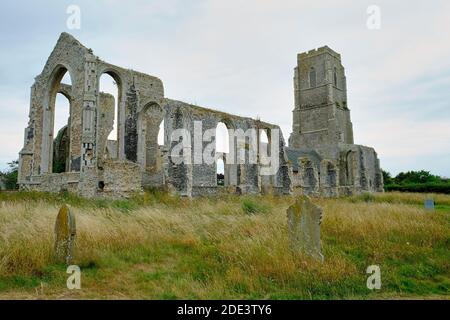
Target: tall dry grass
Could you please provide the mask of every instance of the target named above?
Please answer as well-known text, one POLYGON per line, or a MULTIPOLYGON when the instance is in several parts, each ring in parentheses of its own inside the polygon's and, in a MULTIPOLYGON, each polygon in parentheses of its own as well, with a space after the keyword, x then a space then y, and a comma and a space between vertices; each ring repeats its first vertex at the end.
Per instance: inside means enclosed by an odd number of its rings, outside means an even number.
MULTIPOLYGON (((420 207, 409 203, 420 202, 422 195, 393 196, 396 201, 349 201, 345 199, 318 199, 314 200, 325 209, 321 230, 325 260, 323 264, 291 252, 288 245, 286 209, 294 200, 289 197, 244 197, 226 196, 222 199, 208 199, 182 200, 176 205, 157 203, 127 211, 112 207, 70 207, 76 218, 77 230, 75 262, 85 269, 83 290, 76 296, 92 298, 330 298, 369 297, 372 293, 365 288, 365 268, 372 264, 379 264, 384 272, 385 288, 383 294, 397 296, 404 290, 409 294, 442 294, 449 285, 449 249, 450 229, 449 212, 428 213, 420 207), (408 278, 403 279, 409 271, 418 279, 413 285, 420 288, 409 290, 408 278), (420 286, 428 271, 432 285, 427 283, 420 286), (252 203, 263 209, 247 210, 252 203), (426 269, 417 274, 412 271, 415 267, 426 269)), ((14 277, 36 278, 38 282, 48 282, 47 297, 56 297, 65 291, 64 269, 53 261, 53 229, 59 205, 39 200, 4 201, 0 209, 0 289, 6 297, 14 292, 31 293, 34 288, 19 285, 8 287, 14 277), (6 284, 1 286, 2 278, 6 284)), ((450 201, 450 196, 439 197, 440 201, 450 201)))

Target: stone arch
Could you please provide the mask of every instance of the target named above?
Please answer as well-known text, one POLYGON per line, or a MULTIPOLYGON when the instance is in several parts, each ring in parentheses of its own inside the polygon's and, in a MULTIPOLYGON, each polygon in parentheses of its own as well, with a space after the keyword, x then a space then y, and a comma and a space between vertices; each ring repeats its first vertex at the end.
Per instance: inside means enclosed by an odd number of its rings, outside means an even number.
POLYGON ((226 156, 222 154, 216 157, 216 173, 217 185, 220 186, 224 186, 227 184, 225 183, 227 179, 225 177, 226 171, 227 171, 225 167, 226 160, 226 156))
POLYGON ((263 165, 267 165, 268 157, 270 157, 271 153, 271 147, 272 141, 271 128, 267 127, 259 127, 258 130, 258 159, 260 164, 263 165))
MULTIPOLYGON (((223 162, 223 186, 236 186, 238 183, 237 155, 236 151, 237 149, 237 139, 234 134, 236 127, 236 125, 232 119, 224 117, 221 117, 216 126, 216 130, 220 123, 224 124, 226 128, 228 136, 227 142, 228 144, 228 152, 219 152, 216 150, 217 159, 216 161, 216 173, 219 174, 218 169, 219 164, 218 159, 221 159, 223 162)), ((220 185, 219 182, 218 180, 218 185, 220 185)))
POLYGON ((338 195, 338 191, 339 181, 338 182, 339 174, 339 170, 335 163, 331 160, 323 159, 320 164, 320 190, 322 195, 329 197, 334 197, 338 195))
POLYGON ((345 158, 346 179, 347 185, 352 186, 354 183, 354 172, 353 168, 354 168, 353 164, 354 158, 354 152, 350 150, 350 151, 347 152, 345 158))
POLYGON ((58 133, 54 140, 53 144, 52 173, 60 173, 67 172, 69 167, 69 156, 70 148, 69 129, 67 125, 58 131, 58 133))
POLYGON ((264 128, 259 128, 259 132, 260 140, 265 143, 269 143, 270 141, 269 132, 270 134, 270 128, 266 128, 262 127, 264 128))
POLYGON ((117 88, 117 97, 114 102, 114 107, 113 126, 107 138, 107 143, 105 143, 110 145, 109 149, 111 157, 116 159, 120 157, 121 152, 123 143, 123 130, 121 125, 123 122, 124 117, 125 107, 122 97, 123 97, 123 78, 121 74, 115 69, 110 67, 106 67, 98 73, 97 86, 97 105, 100 106, 100 98, 101 92, 105 88, 101 88, 102 77, 106 75, 110 77, 114 81, 117 88))
MULTIPOLYGON (((147 103, 138 114, 138 153, 137 157, 138 161, 145 169, 145 171, 152 173, 157 172, 161 170, 161 162, 162 150, 163 146, 158 145, 158 134, 160 130, 160 126, 165 117, 165 109, 157 103, 152 101, 147 103)), ((164 130, 165 134, 164 141, 165 141, 164 145, 167 145, 167 137, 166 130, 164 130)))
POLYGON ((70 167, 71 152, 70 139, 70 135, 72 130, 71 121, 73 108, 72 107, 73 96, 68 94, 69 93, 61 89, 61 82, 65 74, 69 72, 71 83, 75 83, 75 80, 69 67, 64 64, 60 63, 55 66, 48 79, 47 86, 45 87, 42 120, 41 162, 40 169, 40 173, 49 173, 53 172, 54 140, 58 134, 55 131, 55 111, 56 97, 59 92, 68 98, 69 104, 69 114, 67 126, 67 137, 69 145, 68 148, 66 171, 68 171, 70 167))
POLYGON ((216 133, 217 131, 217 126, 221 123, 225 125, 228 135, 227 141, 228 141, 228 152, 228 157, 223 161, 227 161, 229 163, 235 163, 235 160, 230 158, 231 154, 235 156, 236 152, 236 137, 234 136, 234 132, 236 128, 236 127, 235 123, 231 119, 224 117, 218 119, 218 121, 216 125, 216 133))
POLYGON ((70 85, 65 84, 61 83, 59 87, 59 89, 57 93, 59 93, 65 96, 69 102, 72 102, 73 98, 72 93, 72 86, 70 85))
MULTIPOLYGON (((120 91, 122 91, 124 83, 124 77, 120 71, 113 67, 108 67, 110 66, 102 68, 101 68, 98 74, 98 81, 96 82, 99 82, 100 78, 105 74, 106 74, 113 78, 114 80, 117 84, 119 88, 120 88, 119 93, 123 93, 120 91)), ((99 90, 96 91, 99 92, 99 90)))
POLYGON ((268 175, 266 170, 270 167, 271 161, 272 135, 272 128, 258 124, 258 142, 257 146, 258 150, 258 164, 260 167, 259 171, 260 179, 261 189, 263 193, 270 193, 272 189, 276 183, 276 179, 275 175, 268 175))
POLYGON ((215 148, 217 154, 219 152, 224 153, 229 153, 230 143, 229 138, 228 128, 224 122, 220 121, 219 121, 216 126, 216 138, 215 140, 216 146, 215 148))
POLYGON ((231 119, 221 118, 216 125, 216 145, 215 149, 216 155, 216 162, 215 160, 217 183, 218 186, 228 186, 237 184, 235 158, 236 160, 236 146, 234 134, 234 124, 231 119), (223 143, 217 143, 222 137, 223 143), (223 168, 223 172, 219 170, 223 168))
POLYGON ((319 189, 319 176, 318 171, 313 161, 307 157, 301 157, 298 159, 299 165, 299 172, 301 176, 301 184, 303 189, 303 193, 308 195, 317 193, 319 189))
POLYGON ((335 165, 331 162, 328 162, 326 168, 326 172, 325 172, 327 184, 331 187, 333 187, 333 188, 338 186, 337 177, 337 169, 335 165))
POLYGON ((53 140, 52 169, 51 173, 61 173, 70 171, 70 131, 71 119, 70 115, 71 107, 71 102, 70 95, 61 93, 59 89, 56 95, 53 114, 53 140))

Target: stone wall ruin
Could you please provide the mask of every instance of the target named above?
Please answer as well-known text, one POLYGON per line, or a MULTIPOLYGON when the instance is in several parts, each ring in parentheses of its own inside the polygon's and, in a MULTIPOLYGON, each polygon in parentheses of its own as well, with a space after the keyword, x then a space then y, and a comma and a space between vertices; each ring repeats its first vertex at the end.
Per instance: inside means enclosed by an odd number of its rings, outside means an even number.
MULTIPOLYGON (((279 126, 256 119, 234 115, 166 98, 163 83, 156 77, 116 66, 101 60, 68 33, 62 33, 45 66, 31 88, 29 119, 25 132, 24 146, 20 152, 18 182, 21 189, 54 192, 68 191, 87 197, 128 197, 147 188, 158 188, 184 196, 214 195, 220 192, 243 194, 258 194, 262 193, 289 194, 300 188, 303 194, 334 196, 382 188, 382 178, 377 157, 372 148, 353 145, 351 126, 345 125, 343 137, 338 149, 328 149, 314 144, 314 140, 323 140, 325 136, 307 141, 291 136, 292 146, 287 146, 279 126), (70 114, 66 126, 56 133, 54 127, 56 93, 62 93, 70 102, 70 114), (214 146, 218 123, 224 123, 228 131, 229 152, 218 152, 214 146), (100 92, 100 77, 106 73, 114 79, 118 89, 117 115, 114 96, 100 92), (224 161, 224 181, 218 181, 217 159, 224 161), (165 143, 159 146, 157 138, 162 123, 165 143), (117 122, 117 140, 107 139, 117 122), (70 76, 71 85, 60 83, 66 73, 70 76), (262 143, 260 138, 262 131, 267 134, 270 142, 262 143), (277 163, 276 170, 271 169, 269 158, 277 163), (214 159, 208 163, 202 157, 214 159)), ((343 121, 350 117, 345 106, 338 118, 343 121)), ((313 102, 316 96, 322 99, 320 90, 308 98, 313 102)), ((294 116, 294 128, 298 128, 297 122, 305 116, 294 116)), ((333 95, 341 100, 346 97, 343 93, 333 95)), ((323 81, 320 72, 314 81, 323 81)), ((342 127, 334 124, 333 130, 342 127)))

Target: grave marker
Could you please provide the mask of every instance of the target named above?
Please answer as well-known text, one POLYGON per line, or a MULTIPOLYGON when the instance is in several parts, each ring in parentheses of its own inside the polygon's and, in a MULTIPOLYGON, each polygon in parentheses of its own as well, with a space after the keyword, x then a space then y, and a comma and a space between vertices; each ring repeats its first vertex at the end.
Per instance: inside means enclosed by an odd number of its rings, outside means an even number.
POLYGON ((321 251, 320 230, 320 225, 323 212, 321 208, 311 202, 311 199, 307 196, 301 196, 294 204, 287 209, 288 225, 290 244, 293 250, 298 250, 322 261, 324 258, 321 251))
POLYGON ((57 260, 65 263, 69 265, 71 264, 73 256, 73 250, 76 232, 75 217, 70 211, 70 209, 64 204, 60 209, 56 220, 55 227, 55 255, 57 260))
POLYGON ((424 203, 425 209, 428 210, 434 210, 435 208, 435 204, 433 199, 426 199, 424 203))

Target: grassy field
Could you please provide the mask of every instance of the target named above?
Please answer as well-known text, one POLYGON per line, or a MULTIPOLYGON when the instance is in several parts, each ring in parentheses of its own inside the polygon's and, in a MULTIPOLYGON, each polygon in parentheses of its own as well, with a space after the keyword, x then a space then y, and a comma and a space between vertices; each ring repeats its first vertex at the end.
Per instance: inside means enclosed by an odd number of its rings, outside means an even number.
POLYGON ((314 199, 324 210, 321 232, 325 260, 323 264, 291 252, 288 245, 286 210, 293 201, 293 197, 257 196, 251 197, 223 196, 217 199, 185 199, 154 192, 128 200, 115 201, 82 199, 69 195, 56 195, 33 193, 4 193, 0 194, 0 299, 237 299, 331 299, 450 298, 450 196, 390 193, 335 199, 314 199), (77 230, 75 262, 82 270, 82 290, 67 290, 66 285, 66 266, 55 263, 53 256, 54 224, 59 207, 66 202, 76 216, 77 230), (366 268, 370 265, 380 265, 382 284, 381 290, 373 291, 366 288, 366 268), (438 208, 433 213, 423 210, 423 200, 430 196, 435 199, 438 208))

